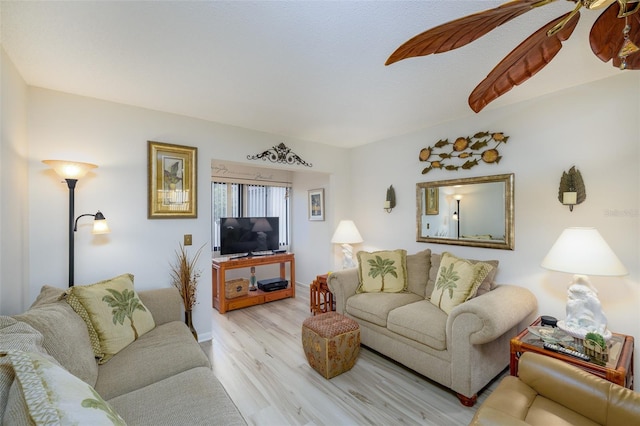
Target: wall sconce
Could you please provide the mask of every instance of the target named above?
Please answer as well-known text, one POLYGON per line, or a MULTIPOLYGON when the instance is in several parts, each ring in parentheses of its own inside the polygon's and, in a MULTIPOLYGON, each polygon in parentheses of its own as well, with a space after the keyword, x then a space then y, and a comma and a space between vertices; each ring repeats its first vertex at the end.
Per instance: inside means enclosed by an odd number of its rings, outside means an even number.
POLYGON ((396 205, 395 192, 395 191, 392 185, 387 189, 386 195, 386 199, 384 204, 384 208, 389 214, 396 205))
POLYGON ((570 210, 573 211, 573 206, 582 203, 586 198, 586 189, 580 172, 574 166, 567 172, 563 172, 560 182, 558 197, 559 201, 564 205, 568 205, 570 210))
POLYGON ((74 207, 75 203, 74 194, 75 187, 78 180, 83 177, 92 169, 98 166, 88 163, 76 162, 60 160, 43 160, 43 162, 53 168, 56 173, 66 181, 69 191, 69 234, 69 276, 68 283, 69 287, 74 286, 74 233, 77 228, 77 222, 80 217, 87 216, 94 216, 94 223, 93 234, 99 234, 108 233, 109 231, 104 215, 99 211, 94 215, 90 214, 84 214, 74 219, 74 207))

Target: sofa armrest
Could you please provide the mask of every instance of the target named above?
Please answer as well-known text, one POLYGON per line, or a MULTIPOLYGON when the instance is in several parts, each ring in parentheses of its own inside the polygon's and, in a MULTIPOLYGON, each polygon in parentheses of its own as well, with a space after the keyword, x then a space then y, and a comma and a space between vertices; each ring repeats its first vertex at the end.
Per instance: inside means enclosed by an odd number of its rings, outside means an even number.
POLYGON ((459 334, 468 334, 468 343, 476 345, 485 344, 494 340, 517 325, 537 310, 537 301, 535 297, 527 288, 511 285, 498 285, 495 289, 455 307, 448 316, 446 327, 448 345, 452 339, 460 339, 464 337, 459 334))
POLYGON ((560 360, 534 353, 524 352, 519 361, 519 377, 522 382, 530 387, 540 395, 586 417, 599 424, 640 424, 640 394, 612 383, 560 360))
POLYGON ((178 291, 174 286, 168 288, 164 288, 148 290, 141 290, 138 293, 142 302, 152 314, 156 326, 173 321, 181 321, 182 313, 182 299, 178 291))
POLYGON ((355 294, 359 284, 358 268, 351 268, 342 270, 329 274, 327 284, 334 297, 334 301, 336 302, 336 311, 339 313, 344 314, 346 306, 347 299, 355 294))

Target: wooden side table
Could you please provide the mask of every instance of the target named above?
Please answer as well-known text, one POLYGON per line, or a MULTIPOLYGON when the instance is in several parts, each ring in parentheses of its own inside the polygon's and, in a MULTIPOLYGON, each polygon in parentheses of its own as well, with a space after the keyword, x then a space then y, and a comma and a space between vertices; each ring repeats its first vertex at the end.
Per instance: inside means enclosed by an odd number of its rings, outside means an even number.
MULTIPOLYGON (((544 349, 542 340, 526 329, 510 340, 510 374, 517 377, 519 357, 525 352, 533 352, 559 359, 609 381, 633 390, 633 362, 634 340, 632 336, 614 333, 609 342, 609 359, 605 366, 549 350, 544 349)), ((539 317, 531 326, 540 326, 541 321, 539 317)))
POLYGON ((314 315, 331 311, 335 311, 335 302, 333 298, 333 295, 330 291, 327 284, 328 274, 318 275, 314 281, 310 284, 310 312, 314 315))

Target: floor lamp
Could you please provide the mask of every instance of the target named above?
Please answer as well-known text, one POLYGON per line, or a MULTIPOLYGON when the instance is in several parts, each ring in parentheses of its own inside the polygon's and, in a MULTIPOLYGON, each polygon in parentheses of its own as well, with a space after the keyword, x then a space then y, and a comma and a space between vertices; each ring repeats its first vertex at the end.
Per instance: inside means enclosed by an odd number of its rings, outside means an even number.
POLYGON ((99 211, 95 214, 83 214, 74 219, 74 204, 75 206, 74 193, 75 187, 78 180, 83 177, 92 169, 98 166, 88 163, 76 162, 60 160, 43 160, 43 162, 53 168, 56 173, 65 180, 69 190, 69 226, 68 230, 69 244, 69 268, 68 272, 69 276, 68 283, 69 287, 74 286, 74 233, 77 229, 77 221, 83 216, 94 216, 94 221, 93 234, 99 234, 109 233, 109 229, 103 214, 99 211))
POLYGON ((460 239, 460 202, 462 198, 462 196, 458 194, 459 195, 454 195, 454 199, 456 200, 457 206, 457 211, 455 211, 452 218, 457 222, 457 239, 460 239))

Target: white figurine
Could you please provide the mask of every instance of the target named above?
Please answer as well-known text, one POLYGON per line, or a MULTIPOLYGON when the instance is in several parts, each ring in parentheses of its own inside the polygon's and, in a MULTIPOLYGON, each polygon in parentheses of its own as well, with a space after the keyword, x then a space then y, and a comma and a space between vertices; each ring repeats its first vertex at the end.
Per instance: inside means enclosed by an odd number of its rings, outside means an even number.
POLYGON ((558 327, 562 329, 574 337, 583 338, 587 333, 592 332, 602 335, 606 340, 611 337, 611 332, 607 330, 607 319, 603 312, 600 301, 597 296, 597 291, 590 283, 587 276, 581 275, 575 275, 573 284, 568 288, 568 299, 566 307, 566 320, 558 322, 558 327))

